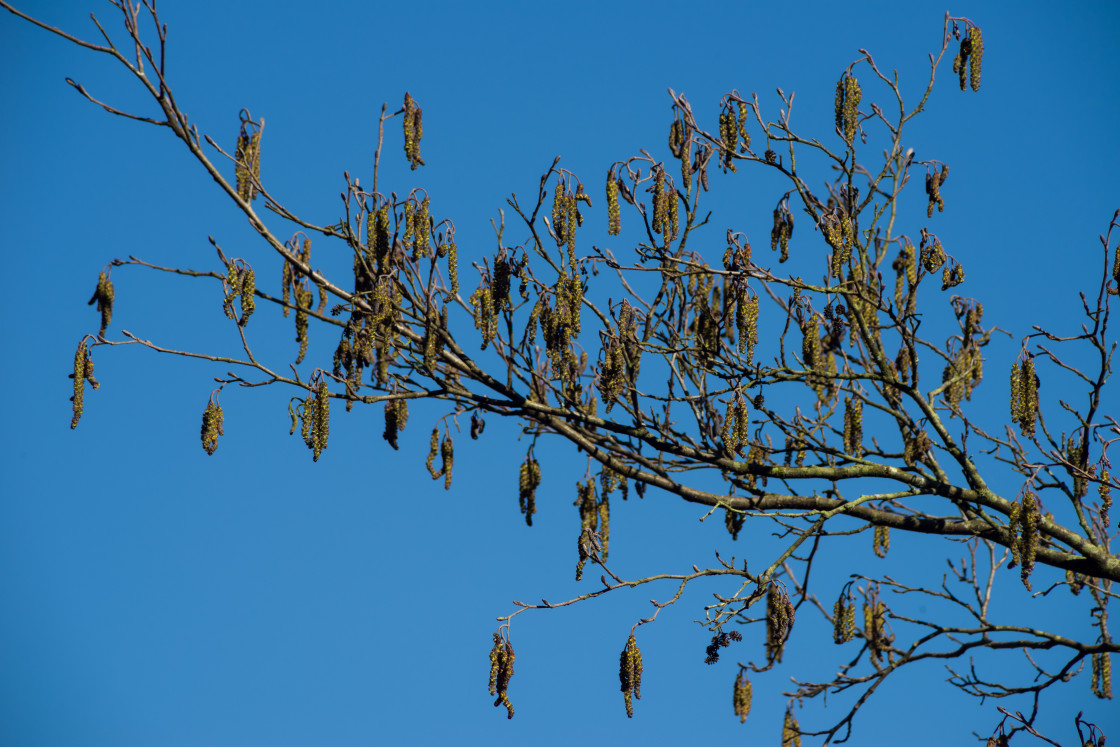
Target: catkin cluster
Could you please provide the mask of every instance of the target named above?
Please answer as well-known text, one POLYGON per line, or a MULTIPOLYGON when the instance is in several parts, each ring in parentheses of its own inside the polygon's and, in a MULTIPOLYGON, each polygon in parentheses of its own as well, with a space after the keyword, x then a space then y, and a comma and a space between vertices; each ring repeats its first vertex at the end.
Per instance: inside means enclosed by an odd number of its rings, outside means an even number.
POLYGON ((1092 691, 1095 696, 1101 699, 1112 699, 1110 654, 1106 652, 1099 652, 1091 655, 1092 682, 1092 691))
POLYGON ((1072 478, 1072 493, 1077 498, 1082 498, 1087 494, 1089 481, 1087 477, 1091 474, 1095 475, 1096 467, 1089 467, 1087 463, 1087 452, 1081 439, 1075 434, 1067 439, 1064 451, 1065 459, 1072 467, 1066 467, 1072 478))
POLYGON ((115 292, 114 288, 108 273, 102 272, 99 276, 97 285, 94 292, 87 305, 97 304, 96 308, 101 316, 101 323, 98 336, 103 337, 106 330, 111 321, 115 292))
POLYGON ((950 384, 945 391, 945 398, 951 408, 956 409, 962 400, 970 400, 972 392, 977 385, 981 382, 983 374, 983 360, 978 344, 967 344, 961 346, 955 353, 943 370, 942 382, 950 384))
POLYGON ((940 170, 935 169, 932 173, 927 171, 925 183, 925 190, 929 200, 927 208, 927 218, 932 218, 935 206, 940 213, 944 211, 944 201, 940 193, 941 186, 945 183, 949 170, 948 165, 943 165, 940 170))
POLYGON ((945 251, 939 240, 934 236, 923 230, 922 240, 920 246, 920 260, 926 271, 932 273, 937 271, 944 264, 946 255, 945 251))
POLYGON ((330 395, 325 378, 321 377, 317 388, 312 390, 304 401, 301 413, 302 426, 301 434, 308 448, 313 451, 313 461, 318 461, 322 451, 326 448, 329 434, 329 425, 330 395))
POLYGON ((453 442, 449 432, 444 434, 442 442, 439 438, 439 429, 434 427, 430 438, 429 451, 426 462, 426 466, 433 479, 444 478, 446 491, 450 489, 454 459, 453 442), (441 468, 437 471, 434 466, 434 462, 437 455, 441 458, 441 468))
POLYGON ((734 398, 729 402, 724 416, 721 437, 726 454, 733 458, 742 454, 745 446, 749 443, 749 417, 748 408, 745 398, 740 394, 736 394, 734 398))
POLYGON ((824 236, 827 242, 833 250, 831 258, 831 276, 840 280, 843 276, 843 271, 851 257, 854 240, 854 228, 851 219, 844 211, 837 215, 827 215, 822 218, 821 224, 824 236))
POLYGON ((862 97, 861 88, 856 78, 846 73, 837 83, 835 99, 835 118, 837 130, 849 146, 853 143, 858 127, 858 106, 862 97))
POLYGON ((404 98, 403 114, 404 151, 412 170, 425 163, 420 154, 420 143, 423 133, 422 110, 407 91, 404 98))
POLYGON ((241 198, 246 201, 254 200, 258 196, 260 175, 260 140, 263 121, 259 124, 253 122, 245 109, 240 114, 241 125, 235 153, 235 174, 236 190, 241 198))
POLYGON ((515 652, 509 639, 504 639, 500 632, 495 632, 493 636, 494 643, 489 655, 490 662, 489 685, 489 694, 497 697, 494 706, 504 705, 507 710, 507 718, 512 719, 514 715, 514 709, 508 697, 507 690, 514 671, 515 652))
POLYGON ((538 462, 530 453, 521 465, 519 472, 519 503, 520 511, 524 515, 527 526, 532 526, 532 517, 537 511, 535 500, 535 493, 541 482, 541 470, 538 462))
POLYGON ((878 558, 886 558, 890 548, 890 528, 885 526, 875 526, 873 536, 873 551, 878 558))
POLYGON ((737 151, 741 153, 747 152, 750 147, 750 135, 746 132, 747 108, 744 102, 729 99, 719 117, 719 130, 722 147, 721 151, 723 168, 735 172, 734 155, 737 151))
POLYGON ((789 258, 788 245, 794 228, 793 215, 784 199, 773 211, 773 226, 771 234, 771 250, 781 249, 780 263, 784 263, 789 258))
POLYGON ((206 407, 202 416, 201 435, 202 446, 208 455, 212 455, 217 449, 219 436, 224 435, 223 425, 224 415, 221 407, 212 396, 206 407))
POLYGON ((472 308, 475 328, 480 332, 482 339, 480 350, 485 350, 495 337, 497 330, 497 318, 490 285, 484 282, 472 294, 469 299, 472 308))
POLYGON ((1035 369, 1033 357, 1028 354, 1023 361, 1014 363, 1011 370, 1010 391, 1010 405, 1011 419, 1019 426, 1021 435, 1032 438, 1035 432, 1039 406, 1038 397, 1038 379, 1035 369))
POLYGON ((891 264, 896 273, 894 296, 895 307, 900 313, 913 314, 916 308, 917 264, 918 260, 917 253, 912 243, 908 240, 904 240, 897 256, 891 264))
POLYGON ((853 639, 855 631, 855 603, 846 586, 835 603, 833 610, 833 625, 834 643, 843 644, 853 639))
POLYGON ((965 278, 965 273, 962 266, 958 262, 954 261, 945 265, 942 271, 942 291, 955 287, 963 282, 965 278))
POLYGON ((621 653, 619 674, 621 691, 623 692, 627 716, 632 718, 633 714, 632 698, 641 699, 641 682, 643 669, 642 656, 632 632, 629 636, 625 647, 621 653))
POLYGON ((879 598, 877 590, 869 590, 866 601, 863 605, 864 627, 864 635, 873 660, 876 664, 881 661, 883 651, 887 650, 895 638, 887 627, 887 607, 879 598))
POLYGON ((399 432, 405 429, 409 416, 408 399, 387 399, 384 410, 384 426, 383 437, 395 451, 399 449, 397 441, 399 432))
POLYGON ((1021 569, 1021 578, 1025 587, 1031 591, 1030 575, 1033 570, 1039 542, 1039 533, 1038 528, 1042 518, 1041 505, 1037 495, 1029 489, 1024 489, 1021 498, 1012 503, 1008 524, 1009 542, 1013 560, 1007 566, 1011 568, 1018 564, 1021 569))
POLYGON ((782 747, 801 747, 799 724, 796 718, 794 717, 791 709, 787 709, 784 719, 782 735, 782 747))
POLYGON ((72 400, 73 406, 73 413, 71 425, 72 429, 76 428, 84 411, 84 387, 87 380, 95 391, 99 387, 99 383, 93 376, 94 366, 87 343, 83 337, 75 353, 73 372, 68 376, 74 380, 72 400))
MULTIPOLYGON (((291 262, 285 259, 282 272, 282 298, 285 305, 284 316, 288 316, 288 304, 294 295, 296 338, 299 348, 296 363, 301 363, 306 354, 308 346, 308 315, 314 299, 314 295, 311 290, 311 283, 307 276, 291 262)), ((310 267, 311 240, 305 237, 301 244, 297 235, 286 244, 286 248, 294 255, 295 261, 304 267, 310 267)), ((320 301, 320 313, 327 303, 325 292, 319 287, 320 301)))
POLYGON ((752 685, 744 670, 740 669, 734 684, 733 695, 733 705, 735 715, 739 717, 740 723, 744 723, 748 716, 751 708, 752 694, 752 685))
POLYGON ((637 323, 633 307, 625 299, 618 305, 617 318, 617 335, 604 335, 603 360, 600 366, 597 381, 597 385, 606 408, 606 412, 610 413, 618 397, 627 385, 635 386, 640 363, 641 349, 637 336, 637 323))
POLYGON ((779 584, 771 582, 768 588, 766 616, 767 630, 766 647, 768 661, 772 664, 776 662, 781 662, 785 644, 791 632, 795 618, 795 611, 787 593, 779 584))
POLYGON ((428 257, 431 251, 431 235, 432 223, 430 213, 430 199, 426 194, 422 200, 418 200, 414 197, 405 202, 405 230, 402 237, 402 244, 406 252, 409 252, 413 261, 423 258, 428 257))
POLYGON ((958 53, 953 62, 953 71, 959 75, 959 82, 962 92, 969 86, 975 93, 979 90, 981 79, 981 66, 984 47, 981 31, 978 27, 971 26, 962 40, 958 53))
POLYGON ((579 556, 575 580, 581 580, 584 566, 587 560, 592 558, 597 554, 606 559, 609 549, 609 526, 610 518, 609 497, 604 493, 601 497, 597 494, 593 480, 589 479, 585 482, 577 483, 577 496, 574 504, 579 510, 581 529, 577 544, 579 556))
POLYGON ((240 260, 227 264, 227 275, 223 282, 225 293, 223 309, 228 319, 236 319, 239 326, 245 326, 249 318, 255 310, 255 274, 252 267, 240 260), (236 298, 240 300, 240 315, 235 314, 233 302, 236 298))

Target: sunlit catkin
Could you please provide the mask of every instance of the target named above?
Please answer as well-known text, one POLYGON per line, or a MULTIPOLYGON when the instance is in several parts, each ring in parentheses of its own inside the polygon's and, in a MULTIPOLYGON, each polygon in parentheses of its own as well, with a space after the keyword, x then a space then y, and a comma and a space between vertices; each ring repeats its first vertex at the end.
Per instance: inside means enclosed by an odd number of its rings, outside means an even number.
POLYGON ((787 708, 784 719, 782 734, 782 747, 801 747, 801 741, 798 721, 793 715, 791 710, 787 708))
POLYGON ((981 65, 984 47, 981 31, 978 27, 973 26, 968 29, 968 40, 970 48, 969 57, 969 79, 971 90, 978 93, 981 81, 981 65))
POLYGON ((778 583, 771 582, 768 588, 766 613, 767 631, 766 643, 767 657, 770 663, 781 662, 784 646, 793 627, 795 615, 794 608, 785 590, 778 583))
POLYGON ((642 656, 632 632, 620 656, 620 668, 619 672, 620 688, 624 695, 626 713, 629 718, 633 718, 633 698, 641 699, 641 680, 643 671, 642 656))
POLYGON ((863 456, 862 439, 863 417, 863 401, 858 397, 845 397, 844 426, 844 448, 846 453, 854 457, 859 458, 863 456))
POLYGON ((98 336, 102 338, 111 321, 115 291, 108 273, 102 272, 99 276, 97 285, 93 295, 87 305, 97 304, 96 309, 101 315, 101 324, 98 336))
POLYGON ((76 428, 84 411, 84 387, 87 379, 88 373, 92 368, 92 362, 89 356, 89 350, 84 337, 76 351, 74 360, 73 371, 70 376, 74 380, 72 401, 73 405, 73 413, 71 425, 72 429, 76 428))
POLYGON ((854 601, 845 589, 834 604, 833 613, 833 635, 835 644, 843 644, 853 639, 855 630, 855 608, 854 601))
POLYGON ((880 558, 885 558, 889 551, 890 545, 890 532, 889 527, 883 526, 877 526, 874 528, 873 543, 873 550, 876 556, 880 558))
POLYGON ((426 165, 420 155, 420 142, 423 134, 422 111, 407 91, 404 98, 403 113, 404 151, 412 169, 414 170, 421 165, 426 165))
POLYGON ((1092 682, 1092 691, 1095 696, 1101 699, 1112 699, 1110 654, 1106 652, 1099 652, 1091 655, 1092 682))
POLYGON ((310 437, 311 441, 310 445, 313 452, 313 461, 318 461, 322 452, 327 446, 329 433, 330 403, 329 389, 324 378, 320 378, 317 393, 314 400, 310 437))
POLYGON ((606 193, 608 209, 608 235, 617 235, 621 232, 619 197, 619 189, 618 184, 613 167, 608 170, 606 186, 606 193))
POLYGON ((505 638, 497 631, 493 636, 494 644, 489 655, 490 663, 489 694, 497 697, 494 703, 495 707, 503 704, 507 710, 507 718, 512 719, 514 715, 514 709, 508 697, 507 691, 514 669, 515 654, 511 642, 505 638))
POLYGON ((852 145, 858 129, 858 106, 862 97, 862 92, 857 79, 846 73, 837 83, 835 102, 835 117, 837 130, 848 144, 852 145))
POLYGON ((1013 364, 1011 372, 1011 392, 1010 401, 1011 419, 1019 426, 1021 435, 1028 437, 1033 437, 1035 432, 1038 413, 1038 380, 1035 370, 1033 356, 1027 355, 1021 363, 1017 362, 1013 364))
POLYGON ((444 484, 445 490, 449 490, 451 485, 454 456, 453 441, 449 434, 446 434, 443 439, 440 445, 441 465, 441 471, 444 477, 444 484))
POLYGON ((201 434, 202 446, 208 455, 212 455, 217 450, 219 436, 224 435, 223 425, 224 415, 221 407, 212 397, 205 409, 202 417, 201 434))
POLYGON ((740 670, 734 683, 733 698, 734 714, 739 717, 740 723, 744 723, 750 713, 752 697, 752 684, 742 668, 740 670))
POLYGON ((532 517, 537 511, 535 500, 535 493, 541 482, 541 472, 539 464, 536 459, 528 455, 520 467, 519 474, 519 503, 520 511, 524 515, 527 526, 532 526, 532 517))

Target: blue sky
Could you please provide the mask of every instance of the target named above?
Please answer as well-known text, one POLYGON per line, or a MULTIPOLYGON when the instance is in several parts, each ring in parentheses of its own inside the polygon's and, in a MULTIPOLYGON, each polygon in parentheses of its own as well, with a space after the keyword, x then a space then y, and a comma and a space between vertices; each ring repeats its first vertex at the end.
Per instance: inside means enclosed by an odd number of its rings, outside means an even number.
MULTIPOLYGON (((658 744, 734 739, 778 744, 788 678, 827 677, 844 658, 807 610, 780 669, 754 677, 755 708, 744 726, 730 712, 734 661, 763 658, 758 625, 714 667, 704 666, 705 631, 693 622, 720 584, 699 587, 638 632, 646 672, 634 719, 626 720, 616 674, 629 627, 675 589, 648 587, 559 611, 523 613, 512 624, 518 667, 509 692, 518 716, 491 707, 485 684, 494 618, 513 611, 511 599, 567 598, 586 590, 571 579, 578 518, 571 502, 586 465, 563 443, 539 446, 544 474, 536 521, 527 529, 516 507, 517 466, 525 449, 512 425, 491 421, 481 442, 457 438, 455 485, 448 493, 423 469, 427 433, 443 409, 416 407, 398 453, 381 441, 381 409, 335 410, 330 447, 318 464, 288 430, 287 391, 225 389, 226 434, 212 458, 199 449, 199 418, 221 368, 126 346, 94 352, 101 389, 87 394, 84 421, 71 433, 68 373, 78 339, 97 329, 96 313, 85 305, 103 265, 119 255, 203 270, 220 268, 206 236, 259 265, 258 284, 279 285, 280 266, 170 132, 109 116, 65 85, 66 76, 122 109, 154 111, 125 72, 5 13, 0 16, 0 214, 7 248, 5 414, 0 500, 0 742, 24 745, 322 745, 637 741, 658 744)), ((424 109, 426 168, 407 170, 396 119, 389 128, 382 182, 399 193, 425 185, 438 215, 456 220, 462 271, 497 247, 489 223, 511 191, 530 196, 556 154, 597 193, 607 165, 645 148, 665 159, 671 86, 714 126, 723 92, 757 92, 768 116, 777 117, 776 86, 797 95, 793 121, 814 137, 831 138, 834 82, 864 46, 913 99, 928 75, 927 53, 938 48, 945 7, 915 3, 683 4, 383 3, 203 2, 161 4, 170 31, 168 75, 183 110, 223 146, 233 146, 241 107, 265 118, 262 177, 287 206, 321 224, 337 220, 343 172, 370 174, 380 104, 397 107, 407 89, 424 109)), ((919 155, 951 164, 946 210, 930 224, 969 272, 963 291, 984 302, 986 320, 1010 332, 987 349, 989 376, 972 405, 999 428, 1006 415, 1006 373, 1032 323, 1076 330, 1079 292, 1099 278, 1099 235, 1120 203, 1117 5, 978 2, 948 9, 981 25, 986 45, 981 93, 961 94, 948 67, 909 138, 919 155)), ((736 543, 697 510, 654 490, 642 501, 614 502, 611 567, 628 577, 713 563, 713 549, 764 565, 777 549, 768 525, 749 524, 736 543)), ((215 285, 118 268, 114 326, 177 349, 235 353, 239 345, 215 285)), ((939 665, 898 673, 858 716, 854 744, 939 744, 992 730, 999 714, 950 688, 939 665)), ((714 180, 713 264, 730 224, 764 250, 778 184, 749 170, 714 180)), ((888 562, 853 544, 828 572, 941 574, 944 543, 896 536, 888 562)), ((1088 598, 1032 599, 1006 570, 998 601, 1008 618, 1086 635, 1088 598)), ((1076 711, 1118 734, 1117 708, 1092 698, 1085 675, 1044 695, 1040 729, 1067 744, 1076 711)), ((114 34, 122 24, 108 3, 23 1, 18 7, 92 41, 91 9, 114 34)), ((260 308, 257 351, 285 365, 294 355, 291 322, 260 308)), ((804 727, 831 724, 847 701, 842 695, 799 712, 804 727)), ((906 206, 911 236, 924 224, 924 195, 916 184, 906 206)), ((334 334, 313 336, 310 359, 329 360, 334 334)), ((819 246, 807 226, 794 236, 793 251, 819 246)), ((589 242, 608 242, 597 202, 589 242)), ((1018 654, 978 662, 1019 672, 1018 654)), ((312 249, 325 264, 340 253, 321 240, 312 249)), ((1019 488, 1008 475, 992 483, 1011 495, 1019 488)), ((884 94, 866 85, 865 102, 884 94)))

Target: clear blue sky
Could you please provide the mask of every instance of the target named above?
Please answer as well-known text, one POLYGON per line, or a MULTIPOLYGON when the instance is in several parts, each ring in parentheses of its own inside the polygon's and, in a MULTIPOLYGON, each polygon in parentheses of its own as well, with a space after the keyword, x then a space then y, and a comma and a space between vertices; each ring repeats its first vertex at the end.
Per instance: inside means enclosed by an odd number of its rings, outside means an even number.
MULTIPOLYGON (((757 626, 713 668, 702 663, 708 636, 694 621, 719 584, 699 588, 638 633, 646 664, 642 699, 627 721, 618 687, 618 657, 630 626, 673 588, 646 588, 562 610, 520 615, 512 627, 518 662, 510 693, 518 715, 509 723, 486 693, 490 635, 512 599, 567 598, 584 590, 572 581, 577 517, 571 502, 586 465, 561 443, 546 448, 539 515, 529 530, 516 509, 517 465, 525 450, 512 427, 491 421, 482 442, 459 437, 454 490, 428 480, 423 463, 430 423, 445 411, 416 407, 398 453, 381 441, 381 408, 334 413, 330 447, 318 464, 288 431, 287 391, 225 389, 226 434, 213 458, 199 447, 199 419, 220 368, 128 347, 95 351, 100 391, 87 391, 84 421, 71 433, 68 373, 78 339, 98 326, 85 304, 105 263, 131 253, 158 264, 216 269, 210 234, 233 255, 256 259, 259 284, 277 287, 281 269, 170 132, 109 116, 64 84, 67 76, 121 108, 154 111, 125 72, 3 12, 0 22, 0 215, 6 248, 4 406, 0 491, 0 743, 17 745, 321 745, 617 742, 668 744, 731 740, 777 745, 789 678, 826 677, 844 658, 807 609, 780 668, 754 678, 755 708, 744 726, 730 712, 735 660, 762 659, 762 630, 757 626)), ((945 9, 981 25, 987 47, 981 93, 961 94, 947 66, 910 143, 921 155, 951 164, 946 211, 931 225, 969 272, 964 292, 984 301, 986 320, 1012 333, 988 348, 989 376, 973 403, 999 427, 1006 414, 1006 371, 1033 322, 1076 330, 1077 291, 1096 281, 1099 235, 1120 203, 1119 9, 1114 3, 977 2, 947 7, 922 3, 552 3, 175 2, 164 0, 161 14, 170 27, 168 75, 180 103, 201 130, 232 147, 241 106, 266 119, 262 175, 284 204, 322 224, 337 220, 343 169, 369 182, 380 102, 396 107, 408 90, 425 109, 424 169, 408 171, 393 120, 382 183, 399 193, 425 185, 437 213, 457 221, 462 271, 496 246, 489 224, 511 191, 530 196, 555 155, 597 191, 608 164, 646 148, 664 158, 671 86, 714 126, 720 96, 731 88, 758 93, 769 117, 777 117, 776 87, 797 93, 794 121, 814 137, 831 138, 833 90, 841 71, 865 46, 884 69, 896 68, 911 99, 928 75, 927 53, 938 48, 945 9)), ((712 549, 765 564, 775 549, 768 526, 748 527, 733 544, 718 520, 699 524, 700 511, 653 491, 643 502, 615 503, 611 554, 623 575, 679 571, 713 562, 712 549)), ((948 687, 944 669, 930 664, 897 675, 858 716, 854 744, 961 744, 972 730, 989 734, 998 714, 948 687)), ((233 352, 238 344, 215 285, 119 268, 114 326, 178 349, 233 352)), ((721 209, 706 240, 722 255, 724 228, 732 224, 764 249, 776 192, 748 172, 716 183, 721 209)), ((1041 729, 1066 745, 1078 709, 1120 738, 1120 709, 1092 698, 1085 675, 1045 695, 1041 729)), ((1005 570, 1006 619, 1086 634, 1088 597, 1033 600, 1005 570)), ((92 9, 114 34, 122 27, 112 7, 91 0, 23 1, 18 6, 93 41, 92 9)), ((895 536, 890 572, 941 571, 943 544, 895 536)), ((290 320, 271 323, 255 317, 260 350, 284 362, 294 353, 290 320)), ((835 571, 881 573, 886 567, 863 542, 835 571)), ((841 696, 801 711, 802 726, 831 724, 847 701, 841 696)), ((924 197, 915 186, 906 233, 916 235, 924 218, 924 197)), ((330 357, 334 333, 314 339, 311 356, 330 357)), ((1015 653, 985 666, 1022 671, 1015 653)), ((808 247, 819 240, 805 227, 794 237, 808 247)), ((993 483, 1011 494, 1018 488, 1010 476, 993 483)))

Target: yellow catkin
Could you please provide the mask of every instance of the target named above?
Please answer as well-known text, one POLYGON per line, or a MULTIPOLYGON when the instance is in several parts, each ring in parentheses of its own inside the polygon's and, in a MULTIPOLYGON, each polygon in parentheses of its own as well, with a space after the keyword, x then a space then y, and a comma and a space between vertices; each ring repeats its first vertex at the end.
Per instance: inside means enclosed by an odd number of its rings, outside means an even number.
POLYGON ((89 349, 84 338, 79 344, 75 354, 73 369, 70 377, 74 379, 72 400, 73 406, 73 413, 71 425, 72 430, 76 428, 84 411, 84 387, 92 365, 89 355, 89 349))
POLYGON ((1101 699, 1112 699, 1110 654, 1106 652, 1099 652, 1091 655, 1092 682, 1092 691, 1095 696, 1101 699))
POLYGON ((782 747, 801 747, 801 741, 798 721, 793 715, 791 710, 787 709, 784 718, 782 734, 782 747))
POLYGON ((978 27, 972 26, 968 31, 968 40, 970 48, 969 59, 969 80, 972 92, 978 92, 981 81, 981 65, 984 47, 981 31, 978 27))
POLYGON ((752 697, 752 685, 742 668, 736 678, 734 686, 733 697, 733 703, 735 715, 739 717, 741 723, 745 722, 750 712, 752 697))
POLYGON ((330 399, 328 387, 326 381, 321 378, 319 383, 312 414, 311 435, 311 446, 313 453, 313 461, 318 461, 323 450, 327 447, 329 432, 329 421, 330 399))
POLYGON ((617 235, 621 232, 619 197, 619 188, 613 167, 608 171, 606 185, 606 191, 608 207, 608 235, 617 235))
POLYGON ((862 410, 862 400, 858 397, 845 397, 844 426, 844 446, 845 452, 857 458, 863 457, 862 441, 862 429, 863 425, 862 410))
POLYGON ((223 425, 224 415, 221 407, 212 398, 208 403, 202 417, 201 436, 202 446, 208 455, 213 455, 217 448, 219 436, 224 435, 223 425))
POLYGON ((834 642, 840 644, 848 642, 854 637, 855 627, 855 607, 854 602, 845 590, 834 604, 833 615, 833 624, 834 642))
POLYGON ((641 699, 641 682, 643 670, 642 656, 632 632, 620 656, 620 667, 619 671, 620 689, 623 693, 626 711, 629 718, 633 718, 633 698, 641 699))
POLYGON ((422 111, 407 91, 404 98, 403 113, 404 151, 412 170, 425 163, 420 154, 420 142, 423 134, 422 111))
POLYGON ((890 532, 889 527, 881 526, 876 526, 874 530, 873 545, 873 550, 876 556, 880 558, 885 558, 889 551, 890 545, 890 532))
POLYGON ((95 291, 87 305, 97 304, 96 309, 101 315, 101 324, 98 336, 102 338, 111 321, 115 292, 111 279, 107 273, 101 272, 95 291))
POLYGON ((494 703, 495 707, 503 705, 507 708, 507 718, 513 719, 514 709, 508 697, 508 687, 513 674, 515 655, 512 645, 508 640, 503 639, 501 633, 497 632, 493 635, 494 643, 489 655, 490 664, 489 685, 489 694, 497 697, 494 703))

